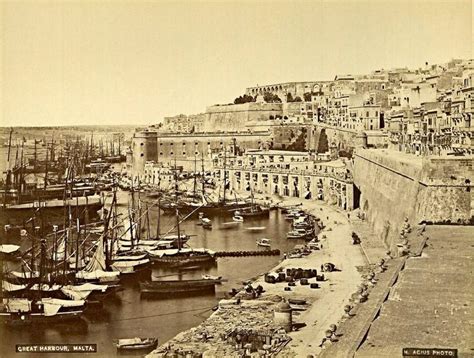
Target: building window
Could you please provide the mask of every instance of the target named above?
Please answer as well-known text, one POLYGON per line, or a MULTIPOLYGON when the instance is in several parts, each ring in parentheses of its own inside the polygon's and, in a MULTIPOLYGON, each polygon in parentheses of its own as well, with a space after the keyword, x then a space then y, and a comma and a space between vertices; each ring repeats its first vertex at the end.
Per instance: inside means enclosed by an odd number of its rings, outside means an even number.
POLYGON ((142 143, 140 143, 141 146, 145 146, 144 145, 143 141, 142 143))
POLYGON ((141 152, 140 157, 143 157, 144 155, 144 153, 142 153, 141 152))

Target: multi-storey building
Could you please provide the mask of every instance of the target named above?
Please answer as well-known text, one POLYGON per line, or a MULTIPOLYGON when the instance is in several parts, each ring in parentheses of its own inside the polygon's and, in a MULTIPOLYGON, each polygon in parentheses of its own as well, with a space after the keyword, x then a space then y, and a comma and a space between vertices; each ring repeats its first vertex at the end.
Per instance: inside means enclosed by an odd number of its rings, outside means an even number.
POLYGON ((281 151, 269 150, 264 151, 256 150, 249 150, 241 156, 226 159, 225 164, 223 154, 214 159, 214 166, 218 171, 217 177, 221 180, 224 176, 224 170, 231 190, 292 197, 297 197, 303 199, 311 199, 322 200, 345 210, 351 210, 358 206, 358 197, 353 186, 350 161, 340 159, 333 161, 318 161, 317 157, 306 152, 281 151))

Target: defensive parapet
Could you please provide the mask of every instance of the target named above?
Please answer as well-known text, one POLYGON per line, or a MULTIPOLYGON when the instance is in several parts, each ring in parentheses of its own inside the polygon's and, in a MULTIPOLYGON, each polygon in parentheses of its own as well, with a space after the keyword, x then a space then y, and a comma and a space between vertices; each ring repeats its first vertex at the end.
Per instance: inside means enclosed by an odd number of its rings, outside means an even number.
POLYGON ((354 184, 360 193, 360 209, 375 231, 386 244, 388 248, 394 249, 406 217, 412 224, 472 224, 473 220, 472 159, 460 157, 417 157, 398 152, 383 150, 377 150, 357 149, 354 154, 354 184))

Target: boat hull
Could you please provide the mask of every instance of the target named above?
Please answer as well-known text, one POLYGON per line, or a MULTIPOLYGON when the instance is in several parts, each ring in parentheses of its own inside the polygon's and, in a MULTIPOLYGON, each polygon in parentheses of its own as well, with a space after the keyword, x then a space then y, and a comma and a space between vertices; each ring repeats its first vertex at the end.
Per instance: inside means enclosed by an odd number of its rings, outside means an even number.
POLYGON ((214 265, 216 262, 216 257, 209 255, 195 255, 191 256, 187 255, 173 255, 175 256, 152 257, 151 258, 152 263, 155 265, 170 267, 177 267, 199 265, 199 266, 214 265))
POLYGON ((140 288, 141 294, 146 295, 152 295, 158 297, 168 297, 178 295, 187 295, 206 294, 215 292, 215 287, 216 281, 212 280, 197 280, 196 282, 176 281, 168 281, 152 282, 140 282, 140 288))
POLYGON ((81 320, 83 314, 83 310, 74 311, 62 312, 57 314, 53 316, 46 316, 42 313, 16 313, 0 312, 0 320, 3 324, 15 326, 19 326, 35 324, 53 324, 62 323, 81 320))
MULTIPOLYGON (((178 209, 181 215, 187 215, 191 214, 190 218, 191 217, 198 217, 200 212, 207 216, 234 216, 234 211, 246 206, 247 208, 248 204, 244 203, 240 204, 233 204, 225 205, 221 204, 198 206, 179 205, 178 209)), ((176 207, 163 205, 164 206, 160 206, 164 213, 168 215, 174 215, 176 212, 176 207)))

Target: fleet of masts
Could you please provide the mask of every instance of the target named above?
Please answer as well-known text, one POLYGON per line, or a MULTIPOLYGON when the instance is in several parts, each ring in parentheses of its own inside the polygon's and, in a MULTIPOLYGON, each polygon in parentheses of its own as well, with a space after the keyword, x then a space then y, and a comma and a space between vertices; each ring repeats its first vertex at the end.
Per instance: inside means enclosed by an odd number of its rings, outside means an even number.
MULTIPOLYGON (((50 169, 55 160, 53 139, 47 151, 44 169, 44 182, 41 187, 35 186, 36 205, 31 208, 26 207, 26 214, 32 216, 20 224, 22 241, 28 246, 12 269, 1 264, 1 278, 2 308, 0 316, 4 321, 14 324, 29 324, 37 322, 51 322, 80 317, 90 302, 91 297, 96 300, 116 290, 124 277, 145 273, 145 277, 149 276, 151 263, 170 266, 215 263, 213 253, 206 249, 196 250, 184 246, 189 237, 182 232, 180 225, 183 219, 176 208, 176 225, 165 233, 161 232, 159 208, 161 197, 155 203, 144 202, 140 196, 140 190, 130 189, 127 213, 118 213, 117 184, 113 182, 111 196, 102 195, 99 207, 99 214, 91 218, 87 199, 85 206, 79 205, 79 200, 88 197, 83 190, 78 196, 76 188, 84 176, 84 158, 89 158, 93 141, 92 135, 89 147, 80 142, 75 143, 74 149, 66 148, 67 156, 63 160, 64 177, 58 176, 57 182, 62 181, 62 205, 54 207, 48 206, 50 197, 45 194, 52 185, 50 169), (46 230, 45 216, 51 208, 63 221, 54 225, 51 233, 46 230), (151 230, 150 213, 152 208, 158 208, 158 221, 155 235, 151 230), (110 203, 106 203, 107 197, 111 197, 110 203)), ((17 152, 20 157, 14 166, 10 166, 11 135, 10 131, 3 209, 8 216, 10 210, 20 209, 19 205, 24 204, 21 195, 25 195, 23 151, 17 152), (17 201, 11 200, 12 187, 16 189, 17 201), (15 179, 11 180, 12 172, 15 179)), ((147 280, 147 291, 157 283, 147 280)), ((35 149, 34 156, 34 172, 38 163, 35 149)), ((177 190, 177 171, 175 171, 176 185, 177 190)), ((8 219, 16 219, 14 214, 8 219)))
MULTIPOLYGON (((104 146, 102 140, 95 146, 93 134, 87 141, 75 140, 58 149, 53 138, 46 146, 45 161, 39 160, 35 139, 32 163, 26 160, 23 146, 17 146, 15 164, 11 166, 12 131, 9 137, 6 177, 3 187, 3 212, 8 220, 5 227, 7 234, 21 237, 21 246, 26 246, 24 252, 17 257, 12 266, 1 265, 1 290, 3 303, 0 315, 7 322, 17 324, 62 320, 80 317, 85 309, 120 289, 122 281, 132 277, 141 282, 140 289, 143 294, 164 295, 208 291, 222 280, 208 277, 196 280, 150 281, 151 266, 174 268, 179 267, 216 265, 216 257, 212 251, 204 248, 192 248, 186 245, 191 236, 182 232, 182 222, 199 213, 202 225, 210 225, 210 221, 201 215, 223 214, 248 216, 268 215, 268 211, 251 202, 229 199, 225 150, 222 184, 222 196, 216 200, 207 199, 204 160, 201 160, 201 175, 197 174, 197 157, 194 163, 193 186, 191 195, 184 195, 179 189, 179 171, 173 167, 174 188, 166 192, 158 191, 156 201, 142 195, 140 180, 136 186, 133 180, 126 188, 127 194, 119 189, 119 177, 110 175, 104 187, 104 171, 109 164, 103 160, 116 154, 114 141, 104 146), (174 224, 165 233, 161 224, 161 211, 175 216, 174 224), (25 180, 27 169, 33 174, 44 177, 42 182, 29 187, 25 180), (118 199, 128 194, 126 210, 118 199), (201 194, 198 188, 199 176, 201 181, 201 194), (13 226, 21 231, 13 230, 13 226)), ((118 157, 122 156, 120 139, 118 145, 118 157)))

